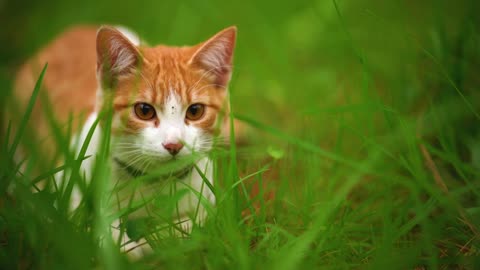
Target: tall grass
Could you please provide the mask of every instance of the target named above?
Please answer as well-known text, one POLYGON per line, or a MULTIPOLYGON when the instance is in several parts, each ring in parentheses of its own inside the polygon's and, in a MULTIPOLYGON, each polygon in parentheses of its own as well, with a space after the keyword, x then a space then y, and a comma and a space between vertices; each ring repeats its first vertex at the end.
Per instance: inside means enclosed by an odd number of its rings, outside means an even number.
MULTIPOLYGON (((210 210, 206 225, 196 228, 186 237, 153 233, 148 237, 154 253, 132 261, 111 238, 110 224, 116 217, 126 214, 109 209, 108 194, 112 187, 104 160, 108 159, 109 131, 104 134, 104 148, 100 151, 92 182, 87 183, 78 168, 87 157, 69 150, 68 137, 52 120, 51 128, 66 161, 61 165, 41 164, 39 171, 32 168, 43 160, 41 150, 28 143, 31 131, 26 128, 30 111, 20 112, 22 120, 2 132, 0 171, 0 268, 5 269, 206 269, 340 269, 363 268, 426 269, 479 268, 480 181, 479 104, 479 23, 473 11, 479 9, 475 1, 458 2, 453 6, 446 1, 403 4, 378 1, 300 1, 295 4, 271 1, 164 3, 142 1, 124 5, 86 3, 81 9, 69 2, 51 1, 52 20, 42 20, 48 15, 35 3, 28 9, 17 11, 26 19, 23 34, 13 34, 15 29, 6 28, 5 33, 21 44, 7 46, 2 58, 8 61, 2 73, 2 84, 9 90, 15 64, 53 37, 65 25, 83 22, 125 24, 140 32, 150 43, 191 44, 207 37, 225 25, 238 24, 239 34, 231 90, 232 116, 249 127, 247 144, 214 150, 216 207, 210 210), (74 184, 79 184, 84 198, 78 209, 70 212, 68 206, 74 184), (14 160, 18 145, 35 154, 33 159, 14 160), (54 186, 53 174, 66 170, 64 187, 54 186), (260 196, 251 198, 252 186, 258 182, 260 196), (272 189, 276 198, 267 200, 272 189), (47 186, 33 185, 46 180, 47 186)), ((31 98, 35 101, 42 79, 41 75, 31 98)), ((178 198, 160 198, 166 206, 178 198)), ((121 228, 124 234, 143 227, 121 228)), ((3 119, 4 126, 9 127, 9 119, 3 119)))

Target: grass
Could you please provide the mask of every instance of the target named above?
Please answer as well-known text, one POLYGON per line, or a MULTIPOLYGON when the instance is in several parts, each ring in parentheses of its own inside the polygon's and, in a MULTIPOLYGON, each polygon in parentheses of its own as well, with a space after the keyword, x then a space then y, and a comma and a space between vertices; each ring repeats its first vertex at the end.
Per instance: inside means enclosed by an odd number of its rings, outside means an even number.
MULTIPOLYGON (((68 148, 68 134, 63 134, 55 123, 51 123, 53 133, 65 156, 65 165, 41 164, 41 173, 32 169, 41 162, 42 152, 34 146, 28 147, 34 158, 19 163, 13 159, 14 152, 33 135, 28 128, 5 129, 0 137, 0 269, 193 269, 349 269, 354 268, 385 269, 475 269, 480 267, 480 207, 480 148, 478 76, 480 62, 478 4, 474 1, 462 1, 452 5, 443 0, 416 3, 365 1, 300 1, 295 3, 270 1, 162 3, 143 1, 119 5, 111 2, 77 4, 65 1, 51 1, 49 5, 32 2, 27 8, 9 1, 0 12, 5 37, 0 80, 3 89, 11 89, 11 79, 18 64, 53 37, 66 25, 81 23, 101 23, 124 24, 136 30, 152 44, 192 44, 233 23, 239 28, 234 75, 230 88, 233 117, 249 126, 247 145, 214 150, 217 205, 210 213, 206 224, 184 239, 155 233, 149 238, 155 253, 133 262, 120 251, 109 231, 109 223, 121 213, 112 213, 108 206, 108 167, 97 165, 92 183, 86 184, 77 169, 85 154, 74 155, 68 148), (85 199, 74 213, 67 211, 73 183, 81 183, 85 199), (73 173, 65 175, 65 187, 54 187, 51 175, 66 168, 73 173), (266 183, 257 198, 249 198, 253 183, 266 183), (45 178, 50 185, 35 192, 33 184, 45 178), (266 200, 269 188, 275 190, 275 200, 266 200), (20 167, 26 168, 21 175, 17 172, 20 167), (7 145, 8 137, 16 143, 7 145)), ((108 143, 104 143, 98 164, 108 157, 108 143)), ((9 91, 2 91, 1 108, 7 108, 9 91)), ((166 206, 176 201, 174 197, 158 199, 166 206)), ((18 124, 27 127, 28 110, 18 124)), ((9 120, 2 116, 3 126, 8 126, 9 120)), ((108 131, 103 139, 108 142, 108 131)))

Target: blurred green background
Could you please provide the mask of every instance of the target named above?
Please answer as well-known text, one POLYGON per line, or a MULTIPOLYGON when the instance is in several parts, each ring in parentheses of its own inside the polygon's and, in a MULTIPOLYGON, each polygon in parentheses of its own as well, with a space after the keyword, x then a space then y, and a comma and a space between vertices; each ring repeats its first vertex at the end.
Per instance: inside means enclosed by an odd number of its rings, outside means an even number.
POLYGON ((229 243, 210 242, 214 247, 201 258, 187 252, 203 250, 199 247, 178 249, 190 255, 167 254, 162 258, 164 267, 190 267, 189 262, 200 268, 253 268, 268 262, 272 269, 306 268, 344 269, 355 268, 385 268, 412 269, 416 267, 474 269, 480 267, 478 225, 480 221, 480 90, 480 1, 470 0, 458 1, 436 0, 414 1, 347 0, 251 1, 67 1, 55 0, 10 1, 0 0, 0 75, 6 94, 17 67, 66 28, 78 24, 108 24, 128 26, 151 44, 188 45, 200 42, 227 26, 237 25, 238 34, 231 88, 233 112, 251 125, 246 150, 239 149, 239 167, 248 174, 273 160, 278 200, 272 207, 274 214, 256 225, 269 227, 268 233, 253 236, 261 244, 249 249, 246 239, 239 250, 228 250, 229 243), (214 261, 211 254, 222 254, 225 261, 214 261), (439 183, 439 177, 450 189, 446 193, 439 183))
MULTIPOLYGON (((239 29, 238 44, 235 55, 235 73, 232 87, 233 101, 237 111, 251 114, 269 123, 288 124, 292 130, 303 128, 301 119, 313 111, 328 112, 317 116, 317 126, 329 125, 328 117, 339 110, 338 105, 356 103, 358 96, 370 96, 373 103, 377 98, 402 112, 418 112, 426 102, 459 97, 445 77, 446 72, 464 93, 474 95, 478 81, 475 68, 478 63, 478 24, 480 19, 476 15, 479 5, 477 1, 377 1, 373 0, 337 1, 338 12, 333 1, 163 1, 132 1, 126 2, 104 1, 4 1, 0 2, 1 39, 2 49, 0 56, 4 77, 11 77, 16 67, 67 27, 76 24, 121 24, 132 28, 151 44, 185 45, 198 43, 228 25, 237 25, 239 29)), ((332 128, 319 128, 329 133, 332 128)))

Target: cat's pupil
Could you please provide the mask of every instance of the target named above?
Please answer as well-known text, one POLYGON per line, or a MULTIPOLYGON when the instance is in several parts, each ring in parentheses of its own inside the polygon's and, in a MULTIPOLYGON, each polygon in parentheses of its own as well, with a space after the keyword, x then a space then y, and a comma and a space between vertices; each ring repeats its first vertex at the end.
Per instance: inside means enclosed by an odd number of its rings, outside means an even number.
POLYGON ((191 106, 189 112, 190 110, 190 114, 195 115, 198 113, 199 109, 199 105, 195 104, 197 105, 193 105, 191 106))
POLYGON ((203 116, 205 108, 203 104, 193 104, 187 109, 186 118, 190 120, 196 120, 200 119, 203 116))
POLYGON ((151 110, 150 106, 146 105, 147 104, 142 104, 141 107, 142 113, 145 115, 149 114, 150 110, 151 110))
POLYGON ((142 120, 149 120, 153 119, 155 115, 155 111, 153 107, 151 105, 144 103, 139 103, 134 106, 134 108, 135 114, 142 120))

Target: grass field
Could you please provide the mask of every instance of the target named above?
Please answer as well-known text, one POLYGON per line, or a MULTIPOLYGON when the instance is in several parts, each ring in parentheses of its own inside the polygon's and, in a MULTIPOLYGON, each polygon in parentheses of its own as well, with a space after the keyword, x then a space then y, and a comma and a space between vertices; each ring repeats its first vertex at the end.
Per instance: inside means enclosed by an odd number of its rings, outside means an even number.
MULTIPOLYGON (((72 215, 65 203, 72 194, 45 189, 38 192, 31 185, 40 179, 51 179, 56 166, 46 164, 40 173, 30 169, 34 161, 14 162, 15 145, 5 143, 8 137, 18 142, 32 134, 28 129, 14 133, 2 130, 0 148, 0 269, 353 269, 480 269, 480 22, 478 1, 340 1, 317 0, 283 1, 129 1, 50 1, 0 1, 1 44, 0 59, 0 107, 6 110, 15 68, 68 26, 76 24, 122 24, 132 28, 151 44, 194 44, 230 25, 238 25, 238 35, 234 73, 230 87, 233 116, 249 126, 246 144, 215 151, 217 205, 202 228, 195 228, 188 238, 166 236, 150 238, 155 253, 135 261, 129 260, 112 241, 108 228, 112 218, 105 206, 105 196, 110 191, 105 167, 97 166, 94 181, 85 188, 85 202, 72 215), (264 182, 275 191, 275 199, 249 199, 251 184, 264 182), (253 210, 254 205, 259 209, 242 216, 244 209, 253 210), (21 175, 17 171, 21 165, 27 168, 21 175)), ((68 153, 64 168, 76 169, 84 157, 68 153)), ((68 145, 63 135, 57 134, 60 148, 67 152, 68 145)), ((70 183, 82 181, 81 174, 71 174, 70 183)), ((108 156, 107 146, 100 154, 100 161, 108 156)), ((24 120, 15 125, 23 126, 29 118, 26 111, 24 120)), ((1 124, 6 127, 9 120, 2 116, 1 124)))

